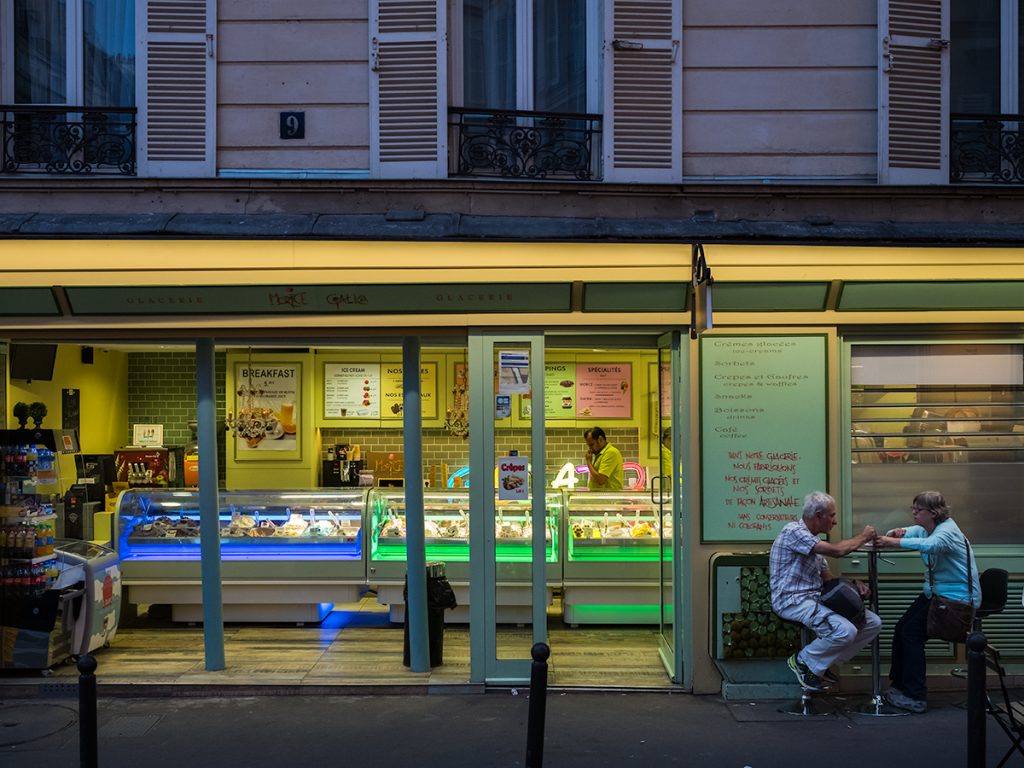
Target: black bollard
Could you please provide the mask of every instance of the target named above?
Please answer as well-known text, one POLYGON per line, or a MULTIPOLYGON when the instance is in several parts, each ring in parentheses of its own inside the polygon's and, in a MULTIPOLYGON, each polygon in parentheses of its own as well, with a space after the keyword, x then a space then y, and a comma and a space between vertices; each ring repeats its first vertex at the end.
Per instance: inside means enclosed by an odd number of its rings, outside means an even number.
POLYGON ((967 640, 967 729, 967 768, 985 768, 986 756, 986 661, 985 649, 987 645, 987 638, 981 631, 971 633, 967 640))
POLYGON ((80 673, 79 684, 79 719, 80 741, 80 768, 98 768, 98 740, 97 693, 96 680, 94 673, 97 667, 96 660, 91 655, 85 654, 78 659, 77 667, 80 673))
POLYGON ((530 694, 528 717, 527 744, 525 768, 541 768, 543 761, 543 751, 546 710, 547 676, 547 661, 550 655, 550 647, 544 643, 535 643, 530 651, 533 661, 531 667, 530 694))

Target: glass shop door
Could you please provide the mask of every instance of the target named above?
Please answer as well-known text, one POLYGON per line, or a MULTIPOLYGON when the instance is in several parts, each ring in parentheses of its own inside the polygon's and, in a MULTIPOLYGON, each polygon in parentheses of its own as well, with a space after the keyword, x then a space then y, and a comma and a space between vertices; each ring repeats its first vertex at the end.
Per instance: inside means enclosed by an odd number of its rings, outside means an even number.
POLYGON ((557 553, 557 510, 549 511, 545 492, 544 399, 544 338, 542 333, 471 330, 469 338, 470 542, 470 679, 491 684, 524 683, 529 682, 532 645, 547 641, 546 611, 548 602, 547 565, 557 553))
POLYGON ((657 429, 659 444, 659 471, 650 484, 651 499, 660 511, 659 591, 660 595, 659 649, 662 660, 673 681, 681 682, 683 673, 684 649, 682 639, 684 593, 683 588, 683 559, 688 550, 682 515, 684 496, 682 483, 685 448, 688 444, 689 426, 683 395, 683 349, 680 331, 663 334, 658 340, 658 372, 657 429))

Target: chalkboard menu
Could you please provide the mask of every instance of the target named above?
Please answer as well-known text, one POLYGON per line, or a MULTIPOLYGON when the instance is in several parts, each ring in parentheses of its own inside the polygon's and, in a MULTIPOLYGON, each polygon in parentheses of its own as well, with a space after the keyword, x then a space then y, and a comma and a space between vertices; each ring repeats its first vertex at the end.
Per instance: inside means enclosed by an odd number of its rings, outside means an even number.
POLYGON ((701 341, 702 485, 702 540, 712 542, 771 541, 785 524, 801 515, 803 498, 810 491, 827 489, 827 459, 826 338, 820 335, 802 336, 707 336, 701 341))

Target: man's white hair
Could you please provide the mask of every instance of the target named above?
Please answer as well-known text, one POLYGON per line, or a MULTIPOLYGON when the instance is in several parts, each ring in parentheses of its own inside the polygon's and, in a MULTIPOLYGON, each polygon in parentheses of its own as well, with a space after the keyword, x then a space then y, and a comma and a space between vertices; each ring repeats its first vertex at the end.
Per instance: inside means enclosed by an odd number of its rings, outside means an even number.
POLYGON ((808 494, 804 499, 803 514, 804 519, 810 519, 822 512, 835 505, 835 499, 825 492, 815 491, 808 494))

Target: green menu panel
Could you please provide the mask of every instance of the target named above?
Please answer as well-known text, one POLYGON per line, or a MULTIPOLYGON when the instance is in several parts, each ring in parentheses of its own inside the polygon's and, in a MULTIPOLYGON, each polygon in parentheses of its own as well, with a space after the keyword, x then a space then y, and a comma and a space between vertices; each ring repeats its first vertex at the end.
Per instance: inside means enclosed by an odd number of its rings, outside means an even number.
POLYGON ((783 526, 801 514, 803 497, 810 492, 827 488, 827 376, 826 337, 822 335, 798 336, 706 336, 701 343, 702 482, 702 540, 713 542, 771 541, 783 526))

